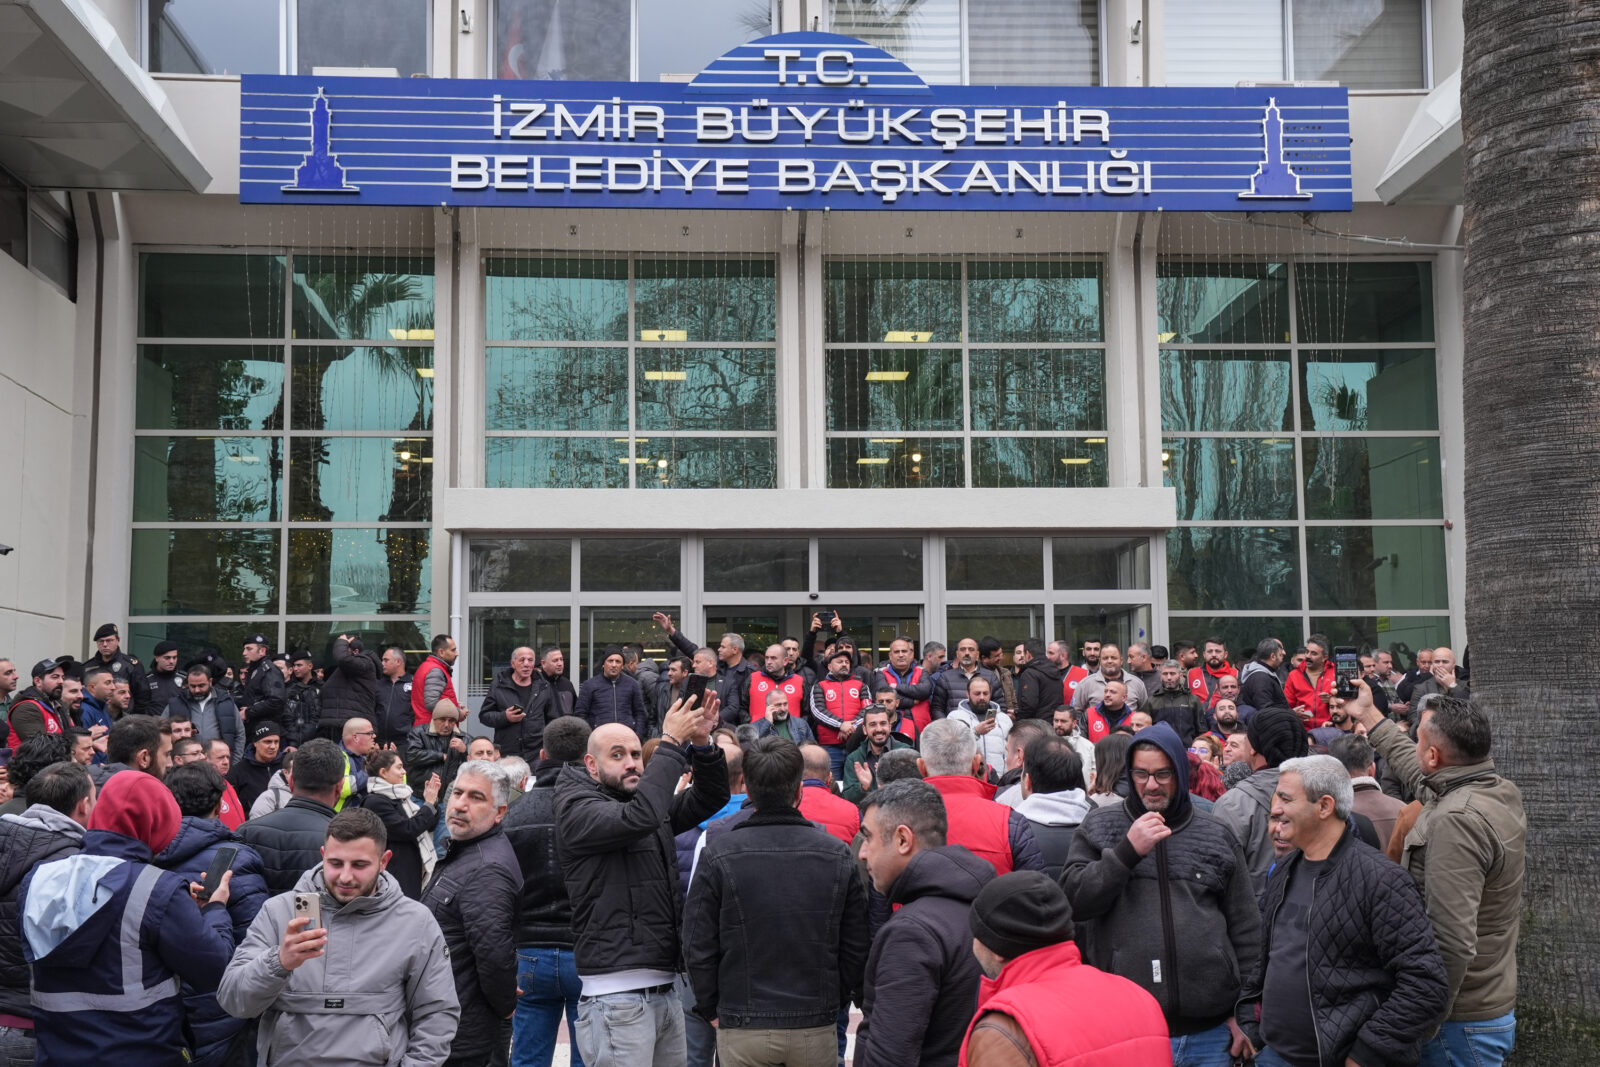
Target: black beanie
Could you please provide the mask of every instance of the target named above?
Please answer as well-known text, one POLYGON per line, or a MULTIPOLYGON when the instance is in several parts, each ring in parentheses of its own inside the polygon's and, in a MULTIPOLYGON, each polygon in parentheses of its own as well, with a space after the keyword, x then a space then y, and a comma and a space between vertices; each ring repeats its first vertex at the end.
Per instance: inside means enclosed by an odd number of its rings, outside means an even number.
POLYGON ((1038 949, 1069 940, 1074 936, 1069 902, 1062 888, 1045 874, 1037 871, 1016 871, 991 880, 973 900, 969 914, 969 924, 974 937, 986 947, 1004 959, 1012 959, 1038 949))
POLYGON ((1246 726, 1247 737, 1253 749, 1262 756, 1269 768, 1275 768, 1288 759, 1306 756, 1309 750, 1309 739, 1303 723, 1294 712, 1285 707, 1267 707, 1257 711, 1246 726))

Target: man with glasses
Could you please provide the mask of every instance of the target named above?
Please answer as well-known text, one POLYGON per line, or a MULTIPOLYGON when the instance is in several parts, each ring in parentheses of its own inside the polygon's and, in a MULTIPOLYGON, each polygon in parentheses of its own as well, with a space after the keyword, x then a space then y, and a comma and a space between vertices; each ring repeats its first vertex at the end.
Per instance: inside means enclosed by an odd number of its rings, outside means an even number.
POLYGON ((366 757, 376 745, 376 730, 369 720, 362 718, 351 718, 344 723, 341 740, 341 751, 346 761, 346 773, 338 802, 335 806, 336 811, 342 810, 352 796, 365 795, 368 778, 365 768, 366 757))
POLYGON ((1225 826, 1191 805, 1187 753, 1175 730, 1163 722, 1137 732, 1126 763, 1131 789, 1124 802, 1094 809, 1085 817, 1069 849, 1061 883, 1069 899, 1086 963, 1135 981, 1159 1001, 1169 1027, 1174 1067, 1225 1067, 1247 1053, 1247 1043, 1232 1014, 1241 987, 1238 976, 1253 966, 1260 952, 1261 927, 1254 888, 1243 851, 1225 826))

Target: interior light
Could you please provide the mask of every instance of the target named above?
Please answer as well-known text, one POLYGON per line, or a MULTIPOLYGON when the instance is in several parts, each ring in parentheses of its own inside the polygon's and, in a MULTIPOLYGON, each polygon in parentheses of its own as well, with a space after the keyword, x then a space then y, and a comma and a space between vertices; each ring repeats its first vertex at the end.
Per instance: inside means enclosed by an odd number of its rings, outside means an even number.
POLYGON ((648 457, 637 457, 630 460, 628 457, 618 457, 618 463, 627 464, 631 462, 637 464, 648 464, 652 462, 648 457))
POLYGON ((1103 437, 1097 437, 1095 438, 1089 438, 1085 439, 1085 444, 1106 444, 1107 439, 1103 437))
POLYGON ((876 438, 871 438, 868 443, 883 444, 899 444, 904 443, 904 439, 876 438))
POLYGON ((411 457, 411 453, 408 451, 402 451, 398 454, 401 461, 409 461, 411 457))
POLYGON ((1163 463, 1167 463, 1170 459, 1170 453, 1164 450, 1161 454, 1161 458, 1163 463))
POLYGON ((931 331, 896 331, 892 330, 885 333, 884 343, 926 343, 930 341, 933 335, 931 331))
POLYGON ((228 458, 230 461, 251 464, 260 463, 260 457, 253 455, 234 455, 230 454, 228 458))
MULTIPOLYGON (((614 443, 628 443, 630 439, 626 437, 615 437, 612 439, 614 443)), ((650 439, 646 438, 634 438, 635 441, 640 444, 648 443, 650 439)))
POLYGON ((419 457, 419 462, 426 464, 430 464, 434 462, 433 457, 419 457))
POLYGON ((680 342, 687 341, 687 330, 640 329, 640 341, 669 342, 680 342))
POLYGON ((1262 439, 1264 444, 1279 446, 1292 446, 1292 440, 1275 438, 1262 439))
POLYGON ((435 335, 433 328, 419 329, 402 329, 392 328, 388 331, 391 338, 395 340, 434 340, 435 335))
POLYGON ((435 376, 434 368, 429 367, 425 368, 417 368, 416 372, 419 377, 427 379, 433 379, 435 376))
POLYGON ((645 371, 645 379, 648 381, 685 381, 687 378, 687 371, 645 371))
POLYGON ((1163 332, 1158 335, 1159 339, 1159 343, 1170 343, 1176 336, 1176 332, 1163 332))
POLYGON ((920 463, 923 458, 922 454, 920 452, 912 454, 911 458, 914 463, 920 463))
POLYGON ((884 371, 869 371, 864 378, 868 382, 904 382, 909 376, 909 370, 886 370, 884 371))
POLYGON ((657 467, 663 470, 668 467, 668 461, 665 459, 661 459, 657 461, 657 467))
POLYGON ((1086 457, 1062 457, 1061 462, 1065 465, 1074 466, 1087 465, 1091 463, 1091 459, 1086 457))
POLYGON ((861 457, 856 460, 858 465, 887 465, 891 459, 884 457, 861 457))

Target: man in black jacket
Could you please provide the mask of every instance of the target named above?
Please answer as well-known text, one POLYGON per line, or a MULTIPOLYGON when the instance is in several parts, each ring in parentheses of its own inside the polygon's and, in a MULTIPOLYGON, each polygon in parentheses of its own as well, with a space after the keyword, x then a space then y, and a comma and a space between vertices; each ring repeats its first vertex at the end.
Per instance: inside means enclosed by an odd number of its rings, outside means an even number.
POLYGON ((377 732, 377 742, 380 747, 394 746, 398 749, 403 748, 406 737, 413 725, 414 715, 411 705, 412 675, 406 671, 404 653, 397 645, 384 648, 380 662, 380 671, 374 682, 374 704, 372 721, 377 732))
POLYGON ((943 799, 935 788, 919 780, 900 780, 881 787, 863 800, 860 856, 876 889, 898 908, 873 940, 867 960, 861 1005, 865 1017, 857 1032, 855 1067, 954 1067, 967 1026, 975 1013, 982 973, 974 956, 968 918, 971 902, 995 874, 993 866, 961 846, 945 846, 948 821, 943 799))
POLYGON ((533 648, 524 646, 513 649, 509 666, 498 671, 480 707, 479 722, 494 730, 494 741, 503 755, 520 757, 532 764, 538 761, 542 745, 542 735, 552 704, 553 692, 543 672, 536 671, 536 658, 533 648))
POLYGON ((1277 843, 1293 850, 1271 870, 1261 904, 1265 932, 1259 957, 1237 1004, 1237 1021, 1256 1049, 1257 1067, 1295 1067, 1352 1062, 1362 1065, 1414 1063, 1449 1005, 1449 987, 1445 967, 1417 885, 1409 873, 1354 837, 1346 823, 1354 798, 1348 774, 1333 756, 1307 756, 1282 763, 1271 811, 1277 843))
POLYGON ((606 724, 590 734, 584 768, 565 767, 556 784, 557 837, 564 879, 573 904, 576 964, 584 992, 578 1011, 577 1045, 587 1067, 670 1067, 684 1062, 685 1042, 682 1002, 674 987, 680 963, 679 934, 683 901, 673 837, 717 813, 730 798, 726 764, 721 748, 709 743, 718 708, 713 698, 706 707, 673 705, 662 724, 661 743, 645 769, 638 735, 619 723, 606 724), (673 791, 687 766, 693 766, 693 786, 675 796, 673 791))
POLYGON ((34 1059, 30 970, 23 953, 18 894, 23 877, 39 865, 77 853, 82 849, 83 835, 95 802, 95 789, 86 770, 79 764, 68 762, 49 765, 29 780, 25 791, 27 806, 20 815, 9 815, 0 820, 0 1063, 32 1063, 34 1059))
POLYGON ((838 1056, 835 1022, 861 981, 868 944, 866 894, 848 847, 797 811, 805 764, 797 745, 768 734, 743 754, 744 782, 755 812, 707 845, 696 866, 685 912, 684 942, 696 1013, 717 1025, 717 1047, 722 1063, 830 1063, 838 1056), (782 922, 764 924, 759 940, 749 937, 748 917, 772 913, 775 900, 785 900, 782 922))
POLYGON ((255 634, 242 645, 243 657, 246 665, 240 681, 236 701, 248 725, 265 720, 280 721, 285 711, 286 688, 283 676, 271 659, 269 638, 263 634, 255 634))
POLYGON ((375 709, 379 663, 366 652, 361 641, 348 635, 341 635, 335 640, 332 653, 333 661, 318 695, 320 704, 319 735, 335 740, 341 739, 344 726, 349 720, 358 718, 372 721, 375 709))
POLYGON ((1129 796, 1120 804, 1097 808, 1086 816, 1070 846, 1061 881, 1069 899, 1086 963, 1134 981, 1158 1000, 1168 1024, 1175 1067, 1198 1067, 1242 1056, 1246 1040, 1232 1018, 1240 981, 1260 952, 1260 921, 1246 857, 1226 827, 1190 804, 1187 749, 1168 723, 1157 723, 1138 732, 1128 752, 1129 796))
POLYGON ((469 761, 457 772, 445 810, 451 846, 438 862, 421 899, 439 924, 449 955, 462 1016, 445 1067, 487 1067, 497 1054, 503 1064, 510 1037, 510 1017, 516 1005, 517 964, 513 938, 518 925, 517 910, 523 881, 516 854, 499 826, 508 808, 510 781, 503 769, 489 761, 469 761))
POLYGON ((574 716, 562 716, 545 725, 539 762, 534 766, 532 787, 512 803, 501 826, 519 861, 523 881, 519 924, 516 931, 518 1000, 513 1020, 512 1059, 516 1064, 551 1062, 563 1013, 567 1021, 569 1041, 575 1046, 580 985, 573 956, 572 905, 567 893, 556 848, 555 782, 563 766, 582 765, 591 732, 589 725, 574 716))
POLYGON ((1028 638, 1022 646, 1029 657, 1021 668, 1016 680, 1018 699, 1015 717, 1050 721, 1056 708, 1062 705, 1065 691, 1063 681, 1065 670, 1047 656, 1044 642, 1037 638, 1028 638))
POLYGON ((240 830, 240 838, 261 856, 269 891, 274 894, 293 891, 302 873, 321 864, 321 852, 327 825, 333 819, 345 774, 345 757, 336 743, 318 738, 307 742, 297 750, 293 774, 293 797, 284 808, 257 819, 249 819, 240 830))
POLYGON ((1286 649, 1280 640, 1269 637, 1262 640, 1258 645, 1255 657, 1240 672, 1240 702, 1257 709, 1288 706, 1278 669, 1286 657, 1286 649))

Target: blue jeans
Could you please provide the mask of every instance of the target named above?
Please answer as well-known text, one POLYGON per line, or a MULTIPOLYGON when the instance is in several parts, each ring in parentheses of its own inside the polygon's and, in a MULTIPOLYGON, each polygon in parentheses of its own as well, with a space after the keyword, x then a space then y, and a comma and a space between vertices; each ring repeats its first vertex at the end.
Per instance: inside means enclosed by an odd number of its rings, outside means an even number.
POLYGON ((843 783, 843 773, 847 751, 842 745, 826 745, 822 747, 828 752, 834 780, 839 783, 843 783))
POLYGON ((1229 1051, 1232 1037, 1228 1026, 1224 1023, 1211 1029, 1188 1035, 1170 1038, 1174 1067, 1231 1067, 1232 1059, 1229 1051))
POLYGON ((521 991, 513 1018, 511 1067, 551 1067, 562 1015, 566 1016, 573 1067, 583 1067, 583 1060, 577 1048, 577 1007, 582 985, 576 971, 572 950, 534 947, 519 949, 517 986, 521 991))
POLYGON ((1269 1047, 1263 1047, 1257 1051, 1253 1063, 1255 1067, 1295 1067, 1269 1047))
POLYGON ((1499 1067, 1514 1047, 1515 1035, 1515 1012, 1491 1020, 1475 1021, 1445 1021, 1439 1033, 1424 1046, 1420 1067, 1499 1067))

